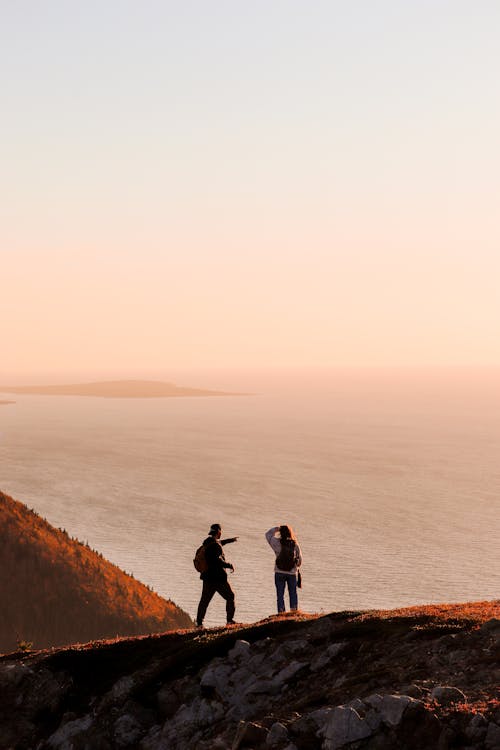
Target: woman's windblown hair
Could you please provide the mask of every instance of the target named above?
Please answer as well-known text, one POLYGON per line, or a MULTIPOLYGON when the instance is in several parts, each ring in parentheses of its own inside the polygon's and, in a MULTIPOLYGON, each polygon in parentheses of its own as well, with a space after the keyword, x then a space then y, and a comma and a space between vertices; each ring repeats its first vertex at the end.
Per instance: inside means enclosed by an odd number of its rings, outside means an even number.
POLYGON ((279 528, 281 542, 287 542, 285 541, 290 540, 297 541, 293 530, 291 526, 285 525, 281 525, 279 528))

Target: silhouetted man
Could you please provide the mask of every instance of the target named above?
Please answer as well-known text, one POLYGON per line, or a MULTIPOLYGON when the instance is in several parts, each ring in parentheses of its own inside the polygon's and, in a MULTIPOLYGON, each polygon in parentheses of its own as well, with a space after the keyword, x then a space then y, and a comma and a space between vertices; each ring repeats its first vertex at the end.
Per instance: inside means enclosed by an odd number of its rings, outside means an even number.
POLYGON ((198 608, 196 621, 198 627, 202 627, 208 605, 216 592, 226 600, 226 608, 227 624, 234 624, 235 602, 234 593, 227 579, 226 569, 235 570, 231 563, 226 562, 222 546, 236 541, 237 537, 221 540, 221 526, 213 523, 210 528, 209 535, 203 542, 205 549, 205 557, 207 565, 207 570, 199 575, 203 582, 202 593, 198 608))

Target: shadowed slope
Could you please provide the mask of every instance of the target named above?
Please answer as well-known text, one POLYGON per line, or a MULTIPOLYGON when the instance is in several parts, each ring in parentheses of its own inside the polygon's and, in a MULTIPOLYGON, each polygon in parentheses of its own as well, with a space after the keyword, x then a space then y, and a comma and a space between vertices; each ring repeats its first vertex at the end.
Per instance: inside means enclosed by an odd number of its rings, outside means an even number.
POLYGON ((68 746, 102 748, 122 747, 146 750, 229 750, 242 747, 308 750, 355 747, 367 750, 439 750, 467 747, 471 750, 493 750, 500 727, 498 684, 499 602, 480 602, 457 605, 434 605, 382 612, 340 612, 320 617, 297 614, 229 628, 183 632, 86 644, 49 652, 10 655, 0 658, 0 690, 5 698, 0 708, 0 741, 19 750, 65 750, 68 746), (346 711, 353 721, 345 725, 346 711))

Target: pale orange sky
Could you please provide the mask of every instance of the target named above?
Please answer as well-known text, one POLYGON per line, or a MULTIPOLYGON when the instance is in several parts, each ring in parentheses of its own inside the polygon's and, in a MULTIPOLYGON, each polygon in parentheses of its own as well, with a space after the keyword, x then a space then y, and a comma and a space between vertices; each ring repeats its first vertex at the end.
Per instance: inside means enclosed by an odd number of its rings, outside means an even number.
POLYGON ((363 3, 362 21, 345 3, 318 3, 304 16, 301 3, 277 1, 248 7, 220 3, 216 11, 193 1, 180 10, 154 4, 146 10, 127 2, 121 4, 117 34, 114 15, 89 3, 74 20, 66 4, 56 1, 44 10, 34 2, 27 17, 13 5, 0 32, 0 47, 11 72, 2 127, 0 192, 1 352, 0 378, 31 378, 44 373, 150 374, 179 368, 366 365, 499 365, 500 191, 500 106, 494 94, 500 58, 496 32, 500 11, 491 3, 443 2, 404 9, 399 2, 363 3))

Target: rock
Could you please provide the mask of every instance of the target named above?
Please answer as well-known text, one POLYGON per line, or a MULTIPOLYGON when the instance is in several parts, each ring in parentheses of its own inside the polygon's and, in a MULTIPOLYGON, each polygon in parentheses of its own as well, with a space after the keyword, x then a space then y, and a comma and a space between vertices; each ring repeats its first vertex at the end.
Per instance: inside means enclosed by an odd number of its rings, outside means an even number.
POLYGON ((258 651, 258 652, 251 654, 250 658, 245 661, 245 668, 255 673, 260 673, 262 669, 267 667, 267 657, 266 653, 262 651, 258 651))
POLYGON ((276 747, 285 743, 288 739, 288 732, 287 728, 283 724, 279 722, 275 722, 271 727, 268 733, 266 740, 266 744, 271 747, 276 747))
POLYGON ((277 685, 281 685, 287 682, 299 673, 309 668, 309 664, 305 662, 292 661, 292 662, 282 669, 273 679, 273 683, 277 685))
POLYGON ((42 669, 34 673, 33 678, 28 685, 29 688, 23 696, 22 704, 24 712, 29 716, 37 716, 42 712, 49 711, 55 714, 62 703, 67 693, 73 684, 71 678, 66 673, 62 672, 55 674, 48 670, 42 669))
POLYGON ((307 715, 314 723, 317 729, 323 726, 331 713, 334 709, 330 707, 325 707, 311 712, 307 715))
POLYGON ((456 738, 455 732, 449 727, 443 727, 440 733, 438 740, 438 750, 447 750, 454 745, 454 742, 456 738))
POLYGON ((237 748, 254 745, 262 745, 266 740, 269 731, 261 725, 253 722, 240 721, 231 748, 233 750, 239 750, 237 748))
POLYGON ((421 699, 424 695, 423 689, 419 686, 414 684, 409 684, 411 685, 406 685, 401 687, 401 694, 407 695, 413 698, 417 699, 421 699))
POLYGON ((318 744, 315 738, 319 728, 323 727, 326 722, 326 715, 318 723, 314 721, 310 714, 306 714, 294 720, 289 726, 289 731, 292 736, 297 742, 300 748, 306 750, 315 750, 318 744))
POLYGON ((379 710, 382 704, 383 700, 383 695, 375 693, 366 698, 364 702, 372 707, 377 710, 379 710))
POLYGON ((382 702, 379 708, 380 716, 381 720, 388 726, 397 726, 401 720, 404 712, 410 703, 415 700, 408 696, 400 695, 384 695, 382 702))
POLYGON ((12 686, 17 687, 29 676, 33 675, 33 671, 23 664, 13 663, 7 663, 0 668, 0 683, 2 686, 10 687, 12 686))
POLYGON ((157 701, 158 707, 162 715, 166 718, 172 717, 179 708, 181 704, 181 701, 179 697, 172 689, 171 685, 167 684, 161 688, 157 695, 157 701))
POLYGON ((346 648, 346 642, 337 642, 329 645, 327 649, 314 658, 310 666, 311 672, 319 671, 325 667, 346 648))
POLYGON ((298 654, 302 654, 308 649, 310 644, 307 639, 303 638, 301 639, 292 640, 284 642, 284 647, 287 653, 293 655, 298 654))
POLYGON ((211 665, 203 674, 200 681, 200 687, 211 687, 215 688, 216 684, 215 672, 216 670, 211 665))
POLYGON ((37 728, 35 724, 21 717, 16 717, 15 722, 9 726, 4 726, 2 721, 0 724, 0 748, 26 748, 36 747, 32 740, 36 735, 37 728))
POLYGON ((451 648, 456 647, 456 634, 448 634, 443 636, 436 641, 433 646, 433 650, 437 653, 445 653, 451 649, 451 648))
POLYGON ((334 643, 330 645, 327 649, 327 653, 331 660, 338 655, 345 649, 347 644, 344 642, 337 642, 339 643, 334 643))
POLYGON ((92 725, 94 719, 89 714, 83 717, 66 723, 52 734, 47 741, 47 746, 55 750, 71 750, 73 746, 72 740, 82 733, 86 733, 92 725))
POLYGON ((120 748, 137 747, 137 743, 143 732, 141 726, 135 717, 128 714, 126 714, 119 717, 115 723, 114 728, 114 739, 117 747, 120 748))
POLYGON ((361 718, 354 708, 346 706, 336 706, 328 717, 322 733, 325 739, 323 746, 324 750, 335 750, 355 741, 364 739, 372 735, 373 731, 367 721, 361 718))
POLYGON ((200 703, 197 719, 198 724, 204 726, 208 726, 222 719, 225 713, 223 705, 217 701, 212 701, 202 700, 200 703))
POLYGON ((400 724, 391 731, 395 732, 398 741, 397 748, 403 748, 406 750, 423 750, 423 748, 436 748, 436 750, 441 750, 439 742, 442 732, 442 724, 434 714, 426 708, 422 702, 413 699, 407 706, 403 714, 400 724))
POLYGON ((275 695, 280 692, 282 684, 280 681, 265 679, 259 680, 257 679, 248 686, 246 690, 247 696, 264 694, 271 695, 275 695))
POLYGON ((489 722, 484 743, 486 750, 500 750, 500 726, 493 722, 489 722))
POLYGON ((310 666, 310 669, 313 673, 324 669, 330 662, 330 658, 327 652, 323 652, 313 660, 310 666))
POLYGON ((496 618, 493 618, 483 624, 480 629, 481 632, 489 633, 493 631, 500 631, 500 619, 496 618))
POLYGON ((334 709, 332 708, 322 708, 297 717, 288 727, 290 733, 300 750, 317 750, 319 745, 317 737, 319 730, 324 728, 328 717, 334 709))
POLYGON ((250 657, 250 642, 241 639, 236 641, 232 649, 228 653, 228 657, 229 661, 233 662, 239 659, 244 659, 250 657))
POLYGON ((482 742, 484 739, 487 731, 488 723, 482 714, 476 714, 469 723, 465 731, 467 738, 473 742, 482 742))
POLYGON ((111 695, 113 699, 118 700, 122 700, 127 697, 135 686, 135 681, 133 677, 128 675, 119 679, 113 686, 111 690, 111 695))
POLYGON ((431 692, 431 697, 442 705, 450 705, 454 703, 465 703, 467 699, 464 693, 456 687, 450 686, 436 686, 431 692))

